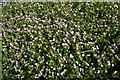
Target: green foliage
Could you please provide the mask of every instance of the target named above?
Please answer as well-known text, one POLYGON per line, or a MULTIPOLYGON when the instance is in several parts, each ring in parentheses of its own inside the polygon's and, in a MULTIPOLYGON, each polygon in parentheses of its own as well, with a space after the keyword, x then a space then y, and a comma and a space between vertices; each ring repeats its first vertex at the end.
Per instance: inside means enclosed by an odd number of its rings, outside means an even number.
POLYGON ((120 56, 119 52, 120 52, 119 46, 120 46, 118 39, 119 39, 119 27, 116 25, 118 20, 117 16, 118 14, 118 3, 86 3, 66 2, 66 3, 36 2, 32 3, 28 2, 24 3, 16 2, 12 2, 2 7, 3 16, 2 14, 3 30, 3 34, 2 43, 3 49, 2 53, 3 57, 2 56, 3 72, 3 80, 16 80, 20 79, 27 80, 32 80, 37 79, 43 80, 43 78, 47 79, 62 80, 78 80, 80 79, 85 80, 93 78, 97 79, 101 79, 120 78, 120 56))

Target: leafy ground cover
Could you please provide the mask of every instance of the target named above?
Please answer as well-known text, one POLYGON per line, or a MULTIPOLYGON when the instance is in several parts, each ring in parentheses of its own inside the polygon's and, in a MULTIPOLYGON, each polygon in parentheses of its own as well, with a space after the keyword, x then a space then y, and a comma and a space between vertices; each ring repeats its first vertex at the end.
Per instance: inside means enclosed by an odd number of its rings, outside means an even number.
POLYGON ((118 3, 110 3, 112 2, 104 3, 88 3, 68 2, 64 3, 40 2, 36 2, 32 3, 28 2, 24 3, 18 2, 13 2, 3 5, 2 10, 2 15, 3 29, 2 36, 3 34, 2 43, 2 48, 3 46, 2 54, 3 76, 3 80, 33 80, 37 79, 39 80, 46 79, 51 80, 49 79, 60 80, 78 80, 83 79, 81 80, 93 78, 96 79, 103 79, 120 78, 120 56, 119 52, 120 52, 119 36, 119 32, 120 28, 117 26, 118 20, 118 3))

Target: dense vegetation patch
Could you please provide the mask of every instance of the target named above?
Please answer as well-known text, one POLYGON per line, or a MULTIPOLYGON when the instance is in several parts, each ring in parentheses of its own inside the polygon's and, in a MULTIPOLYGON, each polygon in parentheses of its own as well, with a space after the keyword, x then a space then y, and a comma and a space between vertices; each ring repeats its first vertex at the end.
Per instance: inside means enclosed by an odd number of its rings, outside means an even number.
POLYGON ((39 79, 39 80, 44 78, 50 80, 50 79, 59 80, 76 80, 90 78, 99 78, 97 79, 103 78, 107 79, 112 78, 120 78, 120 48, 120 44, 118 40, 120 35, 119 32, 120 28, 117 26, 118 18, 117 19, 118 13, 118 3, 82 3, 72 2, 60 3, 36 2, 32 3, 28 2, 24 3, 16 2, 12 2, 7 4, 3 5, 2 10, 3 33, 2 44, 3 48, 2 52, 3 58, 2 56, 3 72, 3 80, 32 80, 39 79))

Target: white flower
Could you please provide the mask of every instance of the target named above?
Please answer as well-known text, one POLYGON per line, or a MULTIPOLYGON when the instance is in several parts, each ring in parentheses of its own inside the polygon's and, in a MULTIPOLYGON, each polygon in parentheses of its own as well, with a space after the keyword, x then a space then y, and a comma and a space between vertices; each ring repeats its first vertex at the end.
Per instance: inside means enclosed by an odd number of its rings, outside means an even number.
POLYGON ((104 32, 103 34, 105 37, 107 33, 104 32))
POLYGON ((86 32, 85 30, 83 34, 86 34, 86 32))
POLYGON ((59 53, 59 49, 57 49, 58 54, 59 53))
POLYGON ((77 52, 78 56, 80 53, 81 52, 77 52))
POLYGON ((102 63, 101 66, 102 67, 103 67, 102 63))
POLYGON ((79 71, 78 75, 80 76, 81 74, 79 71))
POLYGON ((53 70, 56 70, 56 68, 53 68, 53 70))
POLYGON ((77 64, 80 66, 81 66, 81 64, 77 64))
POLYGON ((25 59, 27 56, 28 55, 24 55, 25 59))
POLYGON ((120 58, 117 59, 120 61, 120 58))
POLYGON ((36 40, 39 38, 37 37, 35 38, 33 39, 36 40))
POLYGON ((13 63, 16 61, 12 60, 10 61, 13 63))
POLYGON ((55 50, 56 50, 56 47, 52 46, 52 49, 55 50))
POLYGON ((30 60, 33 61, 33 59, 30 60))
POLYGON ((112 68, 114 65, 115 64, 112 64, 112 68))
POLYGON ((36 73, 34 77, 35 78, 39 78, 36 73))
POLYGON ((87 54, 87 56, 90 56, 90 54, 87 54))
POLYGON ((95 70, 95 68, 91 69, 94 70, 95 70))
POLYGON ((76 37, 75 36, 71 37, 73 38, 73 42, 77 41, 76 40, 76 37))
POLYGON ((65 28, 67 28, 67 26, 69 25, 65 24, 65 28))
POLYGON ((118 5, 114 5, 114 7, 118 8, 118 5))
POLYGON ((55 38, 53 38, 53 41, 55 41, 55 38))
POLYGON ((94 47, 92 47, 92 49, 93 51, 98 50, 94 47))
POLYGON ((52 77, 54 74, 54 72, 52 72, 52 77))
POLYGON ((21 79, 25 78, 23 77, 25 76, 21 76, 21 79))
POLYGON ((61 59, 58 59, 59 62, 61 62, 61 59))
POLYGON ((70 58, 73 58, 74 57, 71 53, 70 56, 70 58))
POLYGON ((83 42, 80 42, 80 44, 83 44, 83 42))
POLYGON ((79 32, 76 32, 76 35, 79 36, 80 36, 79 32))
POLYGON ((57 76, 59 76, 59 73, 57 73, 57 76))
POLYGON ((78 61, 75 62, 78 64, 78 61))
POLYGON ((72 36, 74 33, 74 31, 71 31, 72 36))
POLYGON ((39 78, 41 75, 42 74, 38 74, 39 78))
POLYGON ((98 45, 97 47, 96 45, 97 51, 99 49, 98 45))
POLYGON ((35 63, 36 67, 38 63, 35 63))
POLYGON ((68 46, 68 44, 66 43, 62 43, 63 46, 68 46))
POLYGON ((62 66, 63 66, 63 64, 59 64, 62 66))
POLYGON ((97 61, 100 62, 100 60, 97 61))
POLYGON ((64 55, 63 59, 66 60, 66 57, 64 55))
POLYGON ((93 65, 93 63, 90 64, 93 65))
POLYGON ((59 52, 59 56, 62 56, 61 52, 60 54, 59 52))
POLYGON ((10 43, 11 46, 13 46, 13 43, 10 43))
POLYGON ((61 75, 62 75, 68 70, 65 69, 62 73, 61 71, 61 75))
POLYGON ((44 56, 42 56, 42 59, 44 59, 44 56))
POLYGON ((116 52, 112 49, 111 48, 112 53, 114 53, 116 52))
POLYGON ((86 38, 87 37, 83 36, 83 40, 86 40, 86 38))
POLYGON ((80 72, 84 72, 84 69, 82 68, 80 68, 80 72))
POLYGON ((32 53, 35 54, 35 52, 32 53))
POLYGON ((34 38, 33 34, 32 36, 31 34, 31 38, 34 38))
POLYGON ((18 67, 18 61, 16 61, 16 67, 18 67))
POLYGON ((20 76, 20 74, 15 75, 18 76, 20 76))
POLYGON ((118 71, 114 71, 114 74, 118 73, 116 72, 118 71))
POLYGON ((72 65, 75 67, 73 68, 76 68, 76 64, 72 65))
POLYGON ((86 61, 86 65, 89 66, 89 65, 86 61))
POLYGON ((112 65, 111 64, 109 60, 108 62, 108 66, 112 65))
POLYGON ((98 70, 97 72, 99 75, 100 71, 100 70, 98 70))
POLYGON ((84 55, 86 54, 82 54, 82 57, 86 56, 84 55))

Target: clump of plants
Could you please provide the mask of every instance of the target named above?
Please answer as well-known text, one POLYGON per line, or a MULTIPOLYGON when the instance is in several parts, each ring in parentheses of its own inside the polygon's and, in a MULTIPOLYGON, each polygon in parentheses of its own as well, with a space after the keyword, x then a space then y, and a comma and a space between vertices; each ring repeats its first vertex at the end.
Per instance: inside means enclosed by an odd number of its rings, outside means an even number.
POLYGON ((2 36, 2 54, 3 76, 3 80, 15 80, 19 79, 24 80, 46 79, 51 80, 49 79, 62 80, 68 80, 70 79, 75 80, 91 78, 99 79, 103 79, 120 78, 120 56, 119 51, 120 53, 119 45, 120 47, 119 38, 119 27, 117 26, 118 20, 117 15, 118 17, 118 3, 113 3, 109 2, 107 3, 103 3, 73 2, 60 3, 60 2, 55 3, 51 2, 27 2, 23 3, 19 2, 10 2, 2 6, 2 29, 3 27, 2 36))

